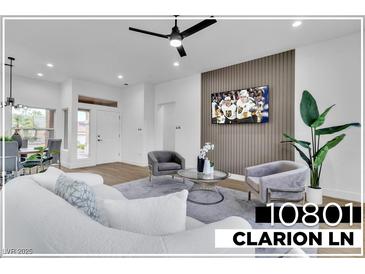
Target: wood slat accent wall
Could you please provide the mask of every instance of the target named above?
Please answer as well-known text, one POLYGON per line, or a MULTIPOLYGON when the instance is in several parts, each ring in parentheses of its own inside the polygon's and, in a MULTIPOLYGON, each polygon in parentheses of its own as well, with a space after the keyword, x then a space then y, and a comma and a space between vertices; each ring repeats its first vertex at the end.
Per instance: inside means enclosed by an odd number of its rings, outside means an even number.
POLYGON ((203 73, 201 77, 201 102, 202 106, 201 121, 201 143, 210 142, 215 143, 215 150, 208 153, 209 159, 213 160, 216 168, 236 174, 244 174, 245 167, 272 161, 285 159, 294 160, 294 150, 285 144, 280 144, 282 133, 294 134, 294 88, 295 50, 285 52, 203 73), (211 124, 211 93, 249 88, 263 85, 269 85, 269 122, 264 124, 243 124, 223 125, 211 124))

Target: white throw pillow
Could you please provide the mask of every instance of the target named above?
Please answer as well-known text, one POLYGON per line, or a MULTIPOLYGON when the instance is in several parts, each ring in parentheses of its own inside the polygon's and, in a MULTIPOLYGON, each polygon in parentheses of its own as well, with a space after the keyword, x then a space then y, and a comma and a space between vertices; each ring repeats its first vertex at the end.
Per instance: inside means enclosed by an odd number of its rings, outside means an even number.
POLYGON ((99 222, 105 226, 111 227, 110 226, 104 208, 104 200, 108 199, 117 200, 122 200, 126 199, 121 192, 116 189, 116 188, 103 184, 99 185, 95 185, 91 186, 95 194, 96 200, 96 205, 98 209, 100 215, 99 222))
POLYGON ((64 174, 64 172, 59 169, 53 167, 49 167, 44 173, 40 173, 32 175, 32 179, 38 183, 38 184, 54 193, 55 192, 55 188, 56 182, 58 178, 61 174, 64 174))
POLYGON ((154 197, 142 199, 124 200, 104 200, 104 205, 103 209, 108 221, 109 225, 114 228, 131 232, 157 236, 177 233, 186 230, 186 214, 187 204, 186 202, 188 194, 187 189, 179 192, 159 197, 154 197))

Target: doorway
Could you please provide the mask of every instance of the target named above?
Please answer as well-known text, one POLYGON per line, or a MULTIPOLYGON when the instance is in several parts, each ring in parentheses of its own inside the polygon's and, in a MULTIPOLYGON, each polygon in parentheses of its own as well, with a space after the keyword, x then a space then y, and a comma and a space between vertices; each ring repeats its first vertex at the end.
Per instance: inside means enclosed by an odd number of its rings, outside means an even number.
POLYGON ((160 119, 161 125, 162 149, 165 150, 169 150, 174 151, 175 149, 175 131, 176 133, 175 125, 176 127, 175 118, 175 110, 176 104, 177 103, 173 102, 172 103, 168 103, 160 105, 160 119))
POLYGON ((121 143, 120 138, 120 116, 119 112, 98 110, 96 112, 96 163, 101 164, 115 162, 119 161, 120 155, 120 147, 121 143))

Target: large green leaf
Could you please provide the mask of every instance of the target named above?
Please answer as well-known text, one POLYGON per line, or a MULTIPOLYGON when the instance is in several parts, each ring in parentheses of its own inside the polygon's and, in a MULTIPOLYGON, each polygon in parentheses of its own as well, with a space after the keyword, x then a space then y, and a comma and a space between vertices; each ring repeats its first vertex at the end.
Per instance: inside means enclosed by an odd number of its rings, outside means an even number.
POLYGON ((285 141, 288 142, 294 142, 300 145, 305 148, 309 148, 311 144, 311 143, 306 141, 300 140, 298 140, 291 136, 285 133, 282 135, 290 141, 285 141))
POLYGON ((328 113, 334 105, 333 105, 329 107, 319 116, 315 122, 311 124, 312 129, 313 128, 316 128, 320 126, 325 122, 325 118, 328 113))
POLYGON ((298 148, 295 144, 292 144, 292 145, 298 152, 302 159, 306 162, 310 169, 312 168, 312 164, 311 161, 303 151, 298 148))
POLYGON ((350 124, 346 124, 338 126, 331 127, 318 129, 315 130, 315 134, 318 135, 323 135, 332 134, 343 130, 347 128, 352 126, 359 127, 362 125, 359 123, 348 123, 350 124))
POLYGON ((324 145, 326 146, 324 146, 317 152, 315 156, 314 163, 315 168, 318 168, 323 162, 329 150, 328 146, 324 145))
POLYGON ((302 96, 300 104, 300 111, 303 122, 307 125, 310 126, 318 119, 319 115, 319 113, 316 101, 312 95, 306 90, 304 90, 302 96))
POLYGON ((331 140, 326 143, 326 146, 328 146, 328 149, 332 149, 334 147, 343 140, 346 135, 344 134, 340 134, 342 135, 337 136, 331 140))
POLYGON ((33 161, 40 160, 41 159, 41 155, 39 154, 34 154, 32 155, 26 158, 28 159, 25 160, 29 161, 33 161))

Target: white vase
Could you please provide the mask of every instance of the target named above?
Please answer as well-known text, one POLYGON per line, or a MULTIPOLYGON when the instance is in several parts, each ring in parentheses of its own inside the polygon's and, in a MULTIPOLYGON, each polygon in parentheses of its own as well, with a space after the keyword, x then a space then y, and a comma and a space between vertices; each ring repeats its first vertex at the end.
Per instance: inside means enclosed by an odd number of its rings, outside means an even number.
POLYGON ((322 190, 321 188, 317 188, 307 187, 306 194, 307 203, 308 202, 313 203, 317 205, 321 205, 323 202, 323 195, 322 190))
POLYGON ((206 159, 205 158, 203 173, 206 174, 210 174, 211 172, 210 160, 206 159))

